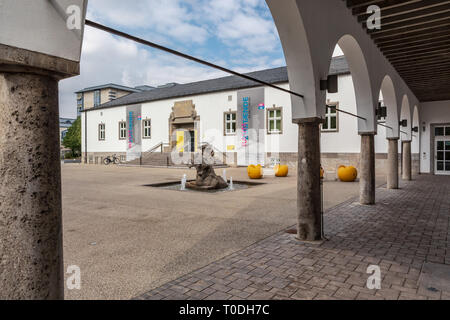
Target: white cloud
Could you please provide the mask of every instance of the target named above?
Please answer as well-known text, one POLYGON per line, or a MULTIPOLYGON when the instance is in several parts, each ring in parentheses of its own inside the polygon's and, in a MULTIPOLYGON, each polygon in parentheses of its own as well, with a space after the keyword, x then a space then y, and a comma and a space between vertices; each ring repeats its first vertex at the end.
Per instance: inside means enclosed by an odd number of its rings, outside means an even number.
POLYGON ((183 59, 153 50, 144 49, 133 42, 114 37, 101 31, 87 27, 85 33, 82 55, 80 76, 60 81, 60 107, 62 116, 74 117, 76 113, 76 99, 74 92, 86 87, 110 83, 116 83, 132 87, 144 84, 156 86, 170 82, 176 82, 183 83, 218 77, 224 75, 222 72, 195 64, 187 62, 183 59))
MULTIPOLYGON (((277 32, 264 0, 137 0, 133 1, 113 0, 91 0, 88 9, 88 18, 124 31, 199 57, 240 72, 245 72, 285 65, 277 32)), ((86 87, 108 83, 116 83, 129 86, 143 85, 159 85, 169 82, 183 83, 208 79, 225 75, 224 73, 151 49, 151 50, 130 41, 114 37, 102 31, 87 27, 83 46, 80 76, 62 81, 60 85, 60 106, 62 116, 76 116, 76 100, 74 92, 86 87)))
POLYGON ((196 24, 196 20, 186 5, 187 1, 173 0, 144 0, 134 1, 112 0, 98 0, 89 2, 89 17, 102 22, 129 29, 150 29, 180 41, 184 42, 203 43, 209 36, 207 30, 196 24))

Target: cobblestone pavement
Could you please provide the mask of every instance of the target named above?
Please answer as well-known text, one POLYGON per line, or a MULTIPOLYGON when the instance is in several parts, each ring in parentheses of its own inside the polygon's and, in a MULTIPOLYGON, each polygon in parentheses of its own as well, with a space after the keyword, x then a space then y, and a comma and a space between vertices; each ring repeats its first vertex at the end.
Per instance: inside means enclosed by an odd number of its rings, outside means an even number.
POLYGON ((412 182, 402 182, 400 190, 377 189, 377 204, 373 206, 363 206, 358 204, 356 199, 345 202, 327 211, 324 216, 326 241, 320 244, 302 243, 295 240, 294 235, 282 232, 153 290, 141 295, 135 299, 152 300, 209 299, 214 300, 237 299, 261 300, 276 299, 359 299, 450 299, 450 292, 424 287, 419 281, 423 264, 427 262, 450 265, 450 177, 421 176, 412 182), (382 282, 380 290, 369 290, 366 285, 369 275, 367 269, 369 265, 378 265, 381 269, 382 282))

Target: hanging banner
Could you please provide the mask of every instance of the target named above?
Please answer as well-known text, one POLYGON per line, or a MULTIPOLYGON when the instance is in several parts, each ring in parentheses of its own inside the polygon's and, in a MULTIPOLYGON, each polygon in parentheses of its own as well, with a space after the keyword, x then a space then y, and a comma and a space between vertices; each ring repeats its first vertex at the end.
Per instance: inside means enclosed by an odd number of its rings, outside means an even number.
POLYGON ((264 103, 264 88, 257 88, 253 89, 243 90, 237 92, 238 99, 237 116, 237 134, 236 149, 238 166, 247 166, 251 164, 264 166, 265 162, 265 106, 263 109, 264 103))
POLYGON ((128 161, 132 161, 136 159, 141 157, 142 149, 142 135, 141 124, 142 120, 141 111, 141 105, 136 105, 132 106, 127 106, 126 110, 127 124, 127 152, 126 156, 128 161))

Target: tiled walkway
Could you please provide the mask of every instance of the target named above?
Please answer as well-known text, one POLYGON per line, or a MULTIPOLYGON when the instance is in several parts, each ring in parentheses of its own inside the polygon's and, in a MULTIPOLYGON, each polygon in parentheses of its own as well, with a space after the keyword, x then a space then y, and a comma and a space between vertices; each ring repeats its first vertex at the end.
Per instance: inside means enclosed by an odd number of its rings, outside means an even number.
POLYGON ((422 285, 419 280, 424 262, 450 265, 450 177, 419 176, 415 181, 401 184, 401 190, 388 190, 381 188, 377 190, 377 206, 361 206, 354 200, 345 202, 326 212, 324 217, 326 241, 321 244, 308 244, 297 242, 292 234, 281 232, 242 250, 140 296, 136 299, 258 299, 262 300, 269 299, 450 299, 450 292, 422 285), (369 265, 378 265, 381 269, 382 282, 380 290, 370 290, 365 286, 369 276, 366 272, 369 265))

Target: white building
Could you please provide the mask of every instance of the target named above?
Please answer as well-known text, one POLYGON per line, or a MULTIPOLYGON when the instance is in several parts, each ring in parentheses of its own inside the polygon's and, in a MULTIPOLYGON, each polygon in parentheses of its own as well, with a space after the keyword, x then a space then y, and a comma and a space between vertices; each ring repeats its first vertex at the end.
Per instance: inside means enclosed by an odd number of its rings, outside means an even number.
MULTIPOLYGON (((180 153, 186 154, 197 151, 200 145, 207 142, 215 147, 217 157, 226 164, 242 166, 259 163, 268 167, 280 162, 295 166, 297 159, 298 127, 292 120, 290 95, 270 87, 264 87, 236 76, 184 84, 172 84, 143 92, 133 93, 91 109, 85 110, 82 115, 82 141, 83 161, 90 163, 101 163, 103 157, 116 154, 124 161, 157 166, 175 164, 180 153)), ((322 163, 328 178, 335 178, 338 165, 353 165, 358 167, 361 141, 358 131, 357 118, 327 107, 326 118, 321 131, 321 141, 322 163)), ((450 138, 450 127, 445 127, 444 123, 450 123, 450 118, 438 125, 442 117, 449 105, 435 105, 436 118, 419 120, 419 111, 416 107, 414 119, 406 124, 414 128, 412 145, 413 161, 413 172, 434 173, 450 173, 450 163, 437 163, 438 159, 432 164, 435 137, 429 132, 440 126, 450 138), (442 166, 445 170, 436 170, 442 166)), ((327 95, 327 104, 353 114, 357 113, 354 85, 345 57, 333 58, 330 74, 338 75, 339 93, 327 95)), ((249 75, 289 90, 287 71, 285 67, 254 72, 249 75)), ((377 173, 385 173, 388 148, 385 127, 379 125, 375 143, 377 173)), ((381 125, 384 119, 379 118, 381 125)))

